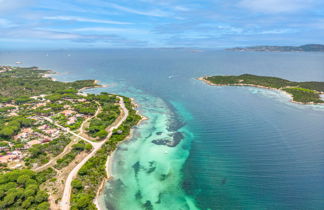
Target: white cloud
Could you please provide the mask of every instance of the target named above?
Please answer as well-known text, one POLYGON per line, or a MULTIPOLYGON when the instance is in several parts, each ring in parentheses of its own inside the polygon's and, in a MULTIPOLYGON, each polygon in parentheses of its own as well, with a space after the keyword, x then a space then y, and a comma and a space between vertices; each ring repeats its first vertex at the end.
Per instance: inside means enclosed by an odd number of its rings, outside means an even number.
POLYGON ((91 32, 108 33, 114 33, 112 34, 118 33, 135 34, 149 34, 149 31, 145 30, 138 29, 132 28, 123 28, 105 27, 82 27, 84 28, 79 28, 71 29, 72 31, 81 32, 91 32))
POLYGON ((28 38, 32 38, 37 39, 41 38, 46 39, 57 39, 61 40, 70 39, 76 39, 80 38, 80 35, 76 34, 66 33, 50 31, 41 30, 33 29, 15 29, 13 30, 7 31, 3 31, 1 32, 3 36, 3 37, 18 38, 23 38, 21 37, 28 38))
POLYGON ((271 13, 278 13, 293 12, 301 10, 312 6, 313 0, 241 0, 238 5, 241 7, 254 11, 258 12, 271 13))
POLYGON ((22 40, 34 42, 35 40, 40 41, 52 41, 59 40, 62 44, 62 42, 67 41, 71 43, 75 42, 80 43, 88 43, 86 44, 101 43, 109 44, 112 46, 125 47, 134 46, 141 47, 147 45, 147 41, 143 41, 140 39, 127 38, 126 36, 117 35, 113 34, 80 34, 75 31, 66 32, 62 31, 54 30, 43 28, 15 28, 11 30, 1 29, 0 27, 0 32, 1 36, 0 41, 9 40, 17 42, 16 41, 22 40))
POLYGON ((113 24, 122 24, 120 25, 128 24, 132 24, 128 22, 113 21, 111 20, 95 19, 87 18, 71 16, 48 16, 43 18, 44 19, 49 20, 53 20, 70 21, 85 22, 96 23, 113 24))
POLYGON ((177 5, 179 6, 174 6, 173 9, 177 11, 183 12, 187 12, 191 10, 192 9, 190 9, 187 7, 181 6, 177 5))
POLYGON ((157 10, 143 11, 135 9, 122 6, 121 6, 117 4, 112 3, 108 5, 112 8, 129 13, 133 13, 134 14, 147 16, 162 17, 168 16, 170 15, 166 12, 159 10, 157 10))
POLYGON ((277 29, 267 30, 259 32, 259 34, 280 34, 293 33, 297 32, 297 30, 291 29, 287 28, 289 29, 277 29))
MULTIPOLYGON (((139 15, 155 17, 165 17, 170 16, 170 13, 167 12, 160 9, 153 9, 143 10, 142 7, 140 9, 136 9, 131 7, 127 7, 119 4, 109 2, 105 0, 90 0, 92 1, 86 0, 78 0, 85 3, 102 8, 111 8, 116 10, 114 11, 121 11, 127 13, 135 14, 139 15)), ((143 8, 147 8, 149 5, 149 3, 145 3, 143 6, 143 8)), ((158 7, 155 4, 154 8, 158 7)))

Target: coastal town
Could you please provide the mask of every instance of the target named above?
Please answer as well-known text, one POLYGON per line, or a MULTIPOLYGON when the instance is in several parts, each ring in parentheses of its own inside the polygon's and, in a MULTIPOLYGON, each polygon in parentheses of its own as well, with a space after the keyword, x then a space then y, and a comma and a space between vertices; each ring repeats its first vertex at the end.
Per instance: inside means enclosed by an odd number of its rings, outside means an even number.
POLYGON ((134 109, 132 101, 128 98, 107 93, 93 94, 86 94, 80 90, 98 87, 95 81, 89 80, 70 82, 66 83, 55 81, 46 75, 53 72, 45 70, 40 70, 36 67, 25 68, 6 66, 0 66, 0 82, 5 85, 0 90, 0 199, 0 209, 6 209, 12 207, 26 209, 70 209, 73 205, 73 209, 82 209, 95 208, 96 196, 101 184, 108 175, 104 167, 108 156, 116 147, 118 142, 124 140, 129 134, 131 129, 141 118, 134 109), (16 187, 20 191, 27 190, 30 186, 26 181, 21 185, 19 180, 24 178, 37 186, 29 196, 18 194, 16 187), (98 168, 92 168, 93 172, 97 175, 95 184, 92 179, 91 171, 87 171, 88 164, 94 163, 98 164, 98 168), (12 181, 16 183, 13 188, 7 186, 10 182, 6 181, 12 174, 16 174, 12 181), (42 195, 42 199, 36 199, 37 195, 42 195), (85 195, 86 188, 91 190, 85 195))

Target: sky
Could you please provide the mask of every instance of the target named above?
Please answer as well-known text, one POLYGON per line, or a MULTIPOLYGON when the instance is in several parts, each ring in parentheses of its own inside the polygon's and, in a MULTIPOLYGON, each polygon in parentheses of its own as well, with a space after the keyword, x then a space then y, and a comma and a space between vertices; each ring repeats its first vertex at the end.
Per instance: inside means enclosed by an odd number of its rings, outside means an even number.
POLYGON ((26 49, 42 48, 47 49, 86 48, 148 48, 171 47, 208 48, 223 48, 239 46, 272 45, 299 45, 311 43, 317 43, 324 44, 324 0, 0 0, 0 49, 15 49, 19 48, 26 49))

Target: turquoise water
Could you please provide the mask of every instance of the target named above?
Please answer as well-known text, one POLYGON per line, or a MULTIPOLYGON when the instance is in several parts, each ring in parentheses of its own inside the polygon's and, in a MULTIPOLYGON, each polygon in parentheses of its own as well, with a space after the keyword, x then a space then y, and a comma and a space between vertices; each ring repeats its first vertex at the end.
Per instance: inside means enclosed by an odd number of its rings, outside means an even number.
POLYGON ((97 79, 111 86, 96 91, 108 91, 133 97, 140 106, 138 110, 149 119, 135 129, 133 138, 122 144, 114 156, 113 173, 113 180, 106 184, 103 201, 108 209, 301 209, 323 209, 324 203, 324 125, 324 106, 304 106, 290 103, 287 97, 277 92, 247 87, 211 87, 195 79, 201 75, 251 73, 263 75, 271 75, 299 81, 316 80, 324 80, 324 54, 316 53, 245 53, 214 51, 198 53, 182 50, 95 50, 93 51, 66 51, 46 52, 1 52, 0 57, 0 64, 12 64, 16 61, 22 61, 27 65, 36 65, 47 68, 51 68, 62 73, 56 77, 63 80, 88 79, 97 79), (181 139, 178 145, 171 147, 160 143, 171 143, 181 139))

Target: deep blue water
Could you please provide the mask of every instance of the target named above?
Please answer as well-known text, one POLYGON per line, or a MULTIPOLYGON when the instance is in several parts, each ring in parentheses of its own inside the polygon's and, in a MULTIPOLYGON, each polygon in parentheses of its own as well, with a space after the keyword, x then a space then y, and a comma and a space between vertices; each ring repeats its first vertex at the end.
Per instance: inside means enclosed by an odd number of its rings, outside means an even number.
POLYGON ((276 76, 298 81, 307 81, 311 80, 324 81, 324 54, 318 53, 246 53, 215 51, 207 51, 197 54, 186 50, 163 50, 113 50, 34 52, 0 52, 0 65, 13 64, 17 61, 22 61, 24 65, 33 65, 51 69, 63 73, 56 77, 63 80, 88 79, 97 79, 111 86, 103 90, 132 96, 141 105, 140 110, 151 119, 137 129, 132 140, 122 145, 120 150, 116 152, 113 168, 114 182, 107 184, 105 204, 113 209, 126 209, 127 203, 136 204, 138 208, 171 209, 192 209, 191 200, 199 209, 324 209, 324 107, 298 105, 290 103, 288 98, 276 92, 248 87, 213 87, 202 83, 194 78, 206 75, 231 74, 235 75, 245 73, 276 76), (182 142, 175 148, 152 144, 151 139, 157 131, 162 131, 167 135, 179 131, 185 133, 182 142), (159 167, 159 171, 149 174, 145 173, 146 164, 151 161, 159 167), (171 174, 166 183, 153 178, 162 174, 171 174), (130 167, 134 162, 139 164, 142 171, 135 176, 134 169, 130 167), (141 198, 135 196, 135 192, 141 192, 141 198))

